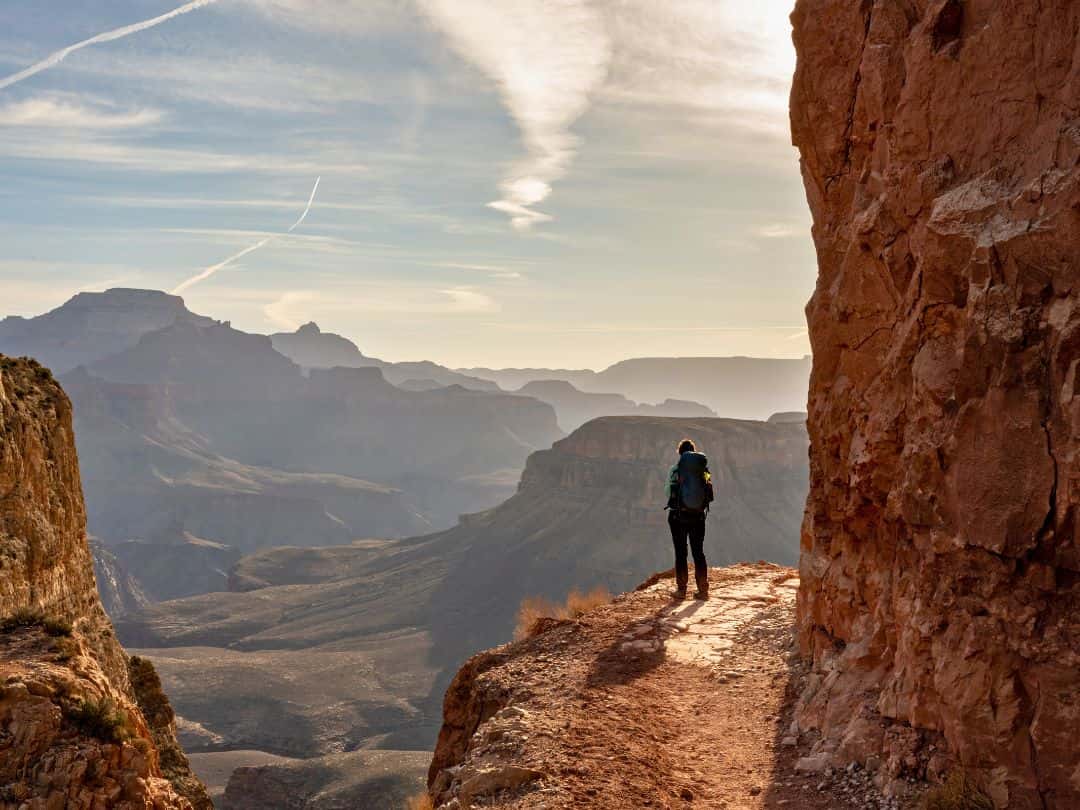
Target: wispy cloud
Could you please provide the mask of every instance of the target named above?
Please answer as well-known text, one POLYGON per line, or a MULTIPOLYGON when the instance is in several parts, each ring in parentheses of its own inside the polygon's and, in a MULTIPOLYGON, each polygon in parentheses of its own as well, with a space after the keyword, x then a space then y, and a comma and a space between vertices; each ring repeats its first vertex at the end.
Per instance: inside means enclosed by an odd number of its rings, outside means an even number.
POLYGON ((315 182, 306 206, 302 214, 285 232, 268 236, 251 245, 220 262, 205 269, 189 278, 173 289, 172 294, 177 295, 197 284, 208 279, 227 266, 283 236, 290 234, 300 225, 304 222, 313 205, 321 178, 320 176, 315 182))
POLYGON ((47 95, 30 98, 0 106, 0 126, 20 126, 36 128, 60 128, 86 130, 140 129, 158 124, 165 117, 159 109, 119 110, 108 104, 94 105, 77 100, 54 95, 47 95))
POLYGON ((0 91, 57 65, 73 53, 96 44, 111 42, 151 28, 179 16, 204 7, 216 2, 216 0, 192 0, 192 1, 162 15, 95 35, 54 52, 45 58, 20 71, 0 79, 0 91))
POLYGON ((442 288, 394 283, 370 283, 355 285, 343 285, 333 290, 288 290, 263 306, 263 314, 270 323, 279 328, 293 330, 306 321, 366 313, 380 316, 393 315, 419 316, 494 313, 500 310, 500 303, 485 292, 466 286, 442 288))
POLYGON ((551 184, 566 173, 579 141, 569 128, 588 108, 590 96, 604 81, 612 49, 602 15, 586 0, 504 0, 496 5, 482 0, 419 0, 421 7, 448 36, 456 50, 496 84, 506 108, 519 126, 528 156, 512 167, 501 183, 502 198, 489 205, 509 216, 514 227, 522 231, 551 217, 534 208, 551 194, 551 184))
POLYGON ((604 101, 670 108, 674 106, 706 112, 713 110, 753 128, 787 129, 788 92, 795 59, 788 19, 794 0, 759 0, 751 5, 742 0, 620 0, 604 4, 615 44, 609 80, 603 90, 604 101))
POLYGON ((772 223, 758 227, 756 233, 758 236, 766 239, 787 239, 795 237, 804 238, 809 234, 809 224, 803 225, 797 225, 793 223, 772 223))
POLYGON ((337 174, 354 174, 367 171, 367 167, 359 162, 349 162, 344 155, 338 154, 339 162, 317 160, 257 152, 235 153, 196 148, 167 147, 124 142, 94 137, 93 133, 71 134, 62 132, 48 139, 34 137, 29 131, 23 136, 16 130, 0 142, 0 157, 67 163, 94 164, 132 171, 167 174, 178 173, 211 174, 252 173, 312 173, 325 169, 337 174))
POLYGON ((525 275, 520 271, 505 267, 491 265, 449 262, 442 262, 438 266, 448 268, 462 270, 485 274, 494 279, 508 281, 516 281, 524 279, 525 275))

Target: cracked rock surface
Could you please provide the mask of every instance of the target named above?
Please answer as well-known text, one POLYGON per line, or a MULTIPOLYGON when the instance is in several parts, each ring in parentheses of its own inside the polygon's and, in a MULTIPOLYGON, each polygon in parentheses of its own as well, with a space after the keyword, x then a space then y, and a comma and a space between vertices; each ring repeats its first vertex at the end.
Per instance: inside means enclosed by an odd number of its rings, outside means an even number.
POLYGON ((1080 807, 1080 609, 1080 130, 1080 5, 1072 0, 1022 0, 1005 4, 971 0, 799 0, 793 18, 798 64, 791 97, 791 121, 812 214, 820 275, 807 311, 814 358, 809 405, 812 483, 802 540, 799 636, 814 668, 798 715, 801 725, 824 733, 814 753, 854 762, 879 761, 897 778, 931 776, 959 765, 981 777, 997 806, 1020 809, 1080 807))

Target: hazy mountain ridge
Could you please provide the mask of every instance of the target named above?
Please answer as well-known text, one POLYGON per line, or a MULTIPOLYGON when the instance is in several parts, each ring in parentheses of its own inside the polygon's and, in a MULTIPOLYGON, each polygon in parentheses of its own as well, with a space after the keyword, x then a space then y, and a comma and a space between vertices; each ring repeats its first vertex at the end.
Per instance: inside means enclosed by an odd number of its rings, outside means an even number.
POLYGON ((315 369, 376 367, 381 369, 386 380, 395 385, 417 380, 430 380, 442 386, 459 385, 468 389, 498 392, 499 386, 488 380, 460 373, 429 361, 391 362, 365 356, 353 342, 339 335, 323 332, 316 323, 310 322, 292 333, 274 333, 270 337, 275 349, 304 368, 315 369))
POLYGON ((634 402, 620 394, 583 392, 567 380, 533 380, 513 393, 533 397, 555 407, 561 429, 571 432, 590 420, 606 416, 645 415, 688 418, 707 418, 717 416, 711 409, 694 402, 669 399, 657 404, 641 404, 634 402))
POLYGON ((724 418, 764 419, 775 412, 805 410, 811 358, 787 359, 740 357, 659 357, 622 360, 599 372, 588 370, 522 369, 461 369, 462 373, 473 374, 494 381, 504 388, 515 389, 537 380, 565 380, 586 393, 617 393, 639 403, 662 403, 672 398, 702 404, 724 418))
POLYGON ((13 316, 0 320, 0 350, 10 356, 32 356, 58 375, 134 346, 143 335, 171 326, 179 321, 207 326, 214 323, 213 319, 191 313, 185 306, 182 298, 154 290, 112 289, 101 293, 80 292, 63 305, 42 315, 31 318, 13 316))

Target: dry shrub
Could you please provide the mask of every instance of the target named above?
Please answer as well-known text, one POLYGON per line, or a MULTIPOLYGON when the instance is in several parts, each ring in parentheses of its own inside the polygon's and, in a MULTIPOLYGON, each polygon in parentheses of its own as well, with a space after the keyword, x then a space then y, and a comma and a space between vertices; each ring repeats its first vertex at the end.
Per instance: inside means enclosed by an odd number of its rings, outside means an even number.
POLYGON ((574 589, 568 595, 564 604, 559 605, 540 597, 529 597, 523 600, 518 610, 515 634, 515 639, 520 640, 533 637, 548 620, 562 621, 574 619, 598 606, 609 603, 612 598, 610 593, 605 587, 598 587, 586 593, 574 589))
POLYGON ((406 810, 434 810, 434 805, 432 799, 427 793, 423 793, 409 799, 406 805, 406 810))
POLYGON ((108 742, 120 742, 130 737, 129 719, 125 711, 117 706, 109 697, 99 699, 85 699, 67 711, 69 721, 84 734, 108 742))
POLYGON ((40 609, 26 606, 15 609, 13 613, 0 620, 0 632, 8 633, 21 628, 41 625, 45 619, 45 615, 40 609))
POLYGON ((0 632, 7 633, 21 628, 41 626, 48 635, 55 637, 72 635, 73 627, 70 620, 58 616, 48 615, 39 609, 31 607, 19 607, 16 611, 0 620, 0 632))
POLYGON ((922 810, 994 810, 994 803, 968 774, 960 769, 952 772, 943 784, 933 788, 924 795, 921 806, 922 810))
POLYGON ((46 616, 42 623, 43 628, 48 635, 54 637, 70 637, 73 632, 73 624, 70 620, 63 617, 53 616, 46 616))

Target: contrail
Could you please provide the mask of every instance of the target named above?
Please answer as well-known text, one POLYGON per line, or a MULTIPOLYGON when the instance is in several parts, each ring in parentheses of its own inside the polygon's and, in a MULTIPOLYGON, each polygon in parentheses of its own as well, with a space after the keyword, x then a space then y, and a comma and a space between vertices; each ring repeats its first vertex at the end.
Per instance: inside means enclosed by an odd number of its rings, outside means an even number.
POLYGON ((34 75, 57 65, 72 53, 92 45, 113 41, 158 25, 171 19, 217 2, 217 0, 193 0, 180 7, 156 17, 99 34, 66 47, 51 54, 44 59, 18 72, 4 78, 0 79, 0 91, 34 75))
POLYGON ((263 247, 267 244, 293 232, 296 228, 304 222, 313 205, 318 187, 321 180, 321 175, 316 180, 305 208, 302 214, 286 231, 266 237, 218 263, 206 268, 199 273, 186 280, 172 290, 172 295, 177 295, 194 285, 209 278, 225 267, 237 260, 263 247))

